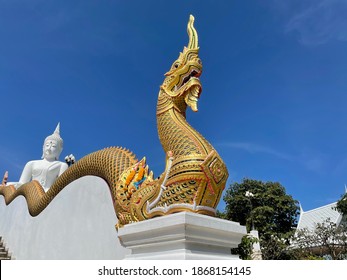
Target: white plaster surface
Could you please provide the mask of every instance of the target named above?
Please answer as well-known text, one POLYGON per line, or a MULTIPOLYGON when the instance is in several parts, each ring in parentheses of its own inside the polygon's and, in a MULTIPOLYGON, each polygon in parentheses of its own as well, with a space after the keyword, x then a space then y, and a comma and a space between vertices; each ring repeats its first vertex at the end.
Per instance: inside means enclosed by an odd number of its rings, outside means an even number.
POLYGON ((146 259, 151 260, 157 260, 161 259, 172 260, 186 259, 197 260, 225 260, 240 259, 235 255, 231 255, 231 248, 237 247, 243 236, 247 234, 246 228, 238 223, 189 212, 182 212, 127 225, 119 229, 119 237, 123 246, 131 250, 131 253, 126 255, 125 259, 132 260, 142 260, 146 259))
POLYGON ((252 237, 256 238, 258 241, 254 243, 253 244, 252 254, 251 256, 253 260, 260 260, 262 259, 261 246, 260 248, 259 237, 259 233, 258 231, 253 229, 253 230, 250 231, 249 235, 252 237))
POLYGON ((66 187, 58 195, 42 213, 36 217, 31 217, 27 209, 25 198, 21 196, 15 199, 10 205, 6 206, 3 196, 0 196, 0 234, 4 239, 6 246, 14 259, 79 259, 83 260, 90 259, 123 259, 130 251, 120 244, 115 227, 117 221, 109 189, 105 181, 97 177, 87 176, 77 180, 66 187))

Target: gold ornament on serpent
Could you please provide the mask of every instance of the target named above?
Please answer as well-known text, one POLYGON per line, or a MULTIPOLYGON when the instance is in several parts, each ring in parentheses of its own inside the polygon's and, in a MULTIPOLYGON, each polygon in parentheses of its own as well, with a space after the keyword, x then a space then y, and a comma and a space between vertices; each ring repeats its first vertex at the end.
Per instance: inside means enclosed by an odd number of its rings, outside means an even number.
POLYGON ((25 184, 16 190, 13 186, 0 185, 0 192, 5 198, 7 204, 21 194, 26 198, 30 214, 34 216, 42 212, 58 193, 71 182, 83 176, 92 175, 105 179, 111 191, 114 207, 118 220, 117 228, 127 224, 177 212, 186 211, 214 216, 218 204, 228 176, 227 168, 217 152, 209 142, 186 121, 186 110, 189 106, 195 113, 198 109, 198 102, 202 89, 199 77, 202 72, 202 63, 199 57, 198 35, 194 27, 194 17, 190 16, 187 28, 189 39, 188 45, 182 51, 167 73, 159 91, 157 105, 157 126, 159 138, 166 155, 166 168, 159 178, 154 180, 144 157, 139 162, 131 151, 120 147, 111 147, 93 153, 86 156, 67 169, 55 182, 48 191, 44 192, 39 183, 35 181, 25 184))

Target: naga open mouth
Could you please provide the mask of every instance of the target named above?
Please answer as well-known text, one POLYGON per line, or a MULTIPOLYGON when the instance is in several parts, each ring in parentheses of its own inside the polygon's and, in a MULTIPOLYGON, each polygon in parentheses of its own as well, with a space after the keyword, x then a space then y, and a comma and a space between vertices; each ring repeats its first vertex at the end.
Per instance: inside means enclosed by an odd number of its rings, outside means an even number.
POLYGON ((197 104, 200 96, 201 90, 202 90, 199 78, 201 74, 201 72, 196 69, 192 69, 189 74, 184 77, 182 83, 179 88, 179 89, 183 89, 181 93, 181 94, 185 93, 185 98, 184 96, 185 103, 195 112, 199 111, 198 110, 197 104))
POLYGON ((190 78, 194 77, 197 78, 202 74, 197 71, 193 69, 190 74, 183 79, 183 81, 182 86, 187 83, 190 79, 190 78))
POLYGON ((192 69, 188 74, 183 77, 182 82, 177 85, 175 85, 174 90, 177 91, 179 90, 186 84, 192 79, 190 78, 194 78, 198 80, 199 80, 200 74, 201 76, 201 71, 195 70, 197 69, 192 69))

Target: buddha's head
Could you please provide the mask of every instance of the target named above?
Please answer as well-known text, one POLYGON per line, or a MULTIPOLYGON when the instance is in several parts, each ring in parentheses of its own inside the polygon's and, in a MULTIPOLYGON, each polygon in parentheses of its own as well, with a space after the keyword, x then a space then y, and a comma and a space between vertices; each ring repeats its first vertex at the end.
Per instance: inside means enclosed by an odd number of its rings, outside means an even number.
POLYGON ((43 147, 43 153, 42 158, 43 158, 49 161, 58 160, 61 153, 63 149, 63 140, 60 136, 60 124, 59 122, 53 134, 47 137, 44 142, 43 147))

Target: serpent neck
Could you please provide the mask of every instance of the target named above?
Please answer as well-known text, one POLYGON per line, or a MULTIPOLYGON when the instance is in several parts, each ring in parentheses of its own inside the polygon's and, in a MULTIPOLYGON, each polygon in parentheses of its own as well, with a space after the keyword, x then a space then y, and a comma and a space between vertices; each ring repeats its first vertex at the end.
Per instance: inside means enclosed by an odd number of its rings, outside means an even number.
POLYGON ((174 157, 197 155, 207 155, 213 148, 209 142, 186 121, 185 113, 185 109, 166 102, 166 109, 163 110, 163 101, 158 98, 157 115, 157 126, 159 138, 165 152, 171 151, 174 153, 174 157))

